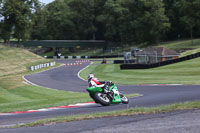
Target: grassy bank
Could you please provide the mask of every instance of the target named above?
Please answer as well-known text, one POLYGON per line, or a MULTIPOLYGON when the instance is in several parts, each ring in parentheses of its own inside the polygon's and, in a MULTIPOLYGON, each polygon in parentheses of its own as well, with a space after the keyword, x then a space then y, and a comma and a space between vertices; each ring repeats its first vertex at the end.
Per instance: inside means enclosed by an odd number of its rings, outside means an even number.
MULTIPOLYGON (((41 63, 49 62, 53 60, 47 60, 30 52, 29 51, 17 48, 11 48, 0 45, 0 101, 0 112, 5 112, 20 111, 32 109, 36 109, 40 108, 53 106, 66 105, 79 102, 84 102, 91 101, 87 94, 81 93, 72 93, 64 91, 58 91, 44 88, 35 86, 28 85, 23 81, 22 77, 24 74, 28 74, 33 73, 28 70, 29 66, 41 63)), ((40 70, 45 70, 45 68, 40 70)))
POLYGON ((42 62, 47 62, 51 60, 47 60, 39 56, 35 55, 30 52, 29 51, 16 48, 10 48, 1 46, 0 51, 0 77, 8 75, 13 75, 21 73, 27 71, 27 67, 35 63, 36 64, 38 64, 42 62))
POLYGON ((161 46, 166 47, 166 48, 175 50, 184 49, 189 49, 194 48, 192 49, 199 48, 200 48, 200 39, 194 39, 193 41, 193 45, 191 40, 185 40, 179 41, 181 40, 177 41, 169 42, 161 43, 160 47, 161 46))
POLYGON ((81 77, 85 78, 86 79, 89 73, 93 73, 101 80, 110 80, 118 84, 128 85, 149 84, 200 84, 200 58, 196 58, 188 61, 183 62, 165 66, 157 68, 152 69, 130 70, 120 70, 120 65, 116 64, 94 65, 96 64, 92 65, 80 73, 81 77))
POLYGON ((193 54, 200 52, 200 48, 196 48, 198 49, 189 50, 181 54, 181 57, 193 54))

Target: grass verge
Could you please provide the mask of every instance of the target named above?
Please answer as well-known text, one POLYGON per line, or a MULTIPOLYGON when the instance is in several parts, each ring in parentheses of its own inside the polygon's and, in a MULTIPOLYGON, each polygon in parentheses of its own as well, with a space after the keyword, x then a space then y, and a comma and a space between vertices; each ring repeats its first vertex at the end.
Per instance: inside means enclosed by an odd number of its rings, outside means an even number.
POLYGON ((193 54, 200 52, 200 48, 196 48, 198 49, 190 50, 189 50, 183 53, 181 53, 181 57, 182 57, 193 54))
POLYGON ((95 65, 95 64, 90 66, 86 69, 80 73, 80 76, 85 79, 87 78, 87 77, 91 72, 95 74, 95 76, 101 80, 105 80, 112 81, 117 84, 128 85, 152 84, 200 84, 200 58, 195 58, 197 59, 194 59, 182 62, 156 68, 150 69, 142 69, 124 70, 120 70, 120 65, 118 64, 109 64, 95 65))
POLYGON ((18 87, 14 89, 11 89, 7 90, 0 87, 0 91, 2 92, 0 95, 0 102, 1 100, 0 107, 0 112, 6 112, 21 111, 25 111, 33 109, 45 108, 55 106, 67 105, 72 104, 83 102, 87 102, 91 101, 91 100, 88 95, 89 94, 81 93, 74 93, 70 92, 53 90, 40 87, 31 86, 27 85, 23 85, 25 86, 18 87))
MULTIPOLYGON (((87 93, 79 93, 62 91, 52 90, 40 87, 30 86, 22 86, 24 87, 20 87, 13 90, 8 90, 7 92, 1 88, 0 87, 0 91, 3 92, 0 94, 1 102, 3 102, 3 104, 0 104, 0 112, 4 112, 19 111, 26 111, 32 109, 37 109, 46 107, 50 107, 57 106, 73 104, 87 102, 91 102, 92 100, 87 93)), ((140 96, 142 95, 136 93, 134 94, 127 94, 126 96, 129 98, 140 96)))
POLYGON ((69 122, 74 121, 85 120, 97 118, 114 117, 121 116, 125 116, 143 114, 148 114, 163 113, 172 111, 194 109, 200 109, 200 101, 193 101, 195 102, 190 102, 178 103, 169 105, 165 105, 157 107, 145 108, 132 108, 125 110, 120 111, 104 112, 90 114, 80 115, 66 116, 62 116, 54 118, 43 119, 38 121, 33 122, 24 124, 22 125, 17 125, 12 128, 21 127, 29 127, 38 126, 49 125, 59 123, 69 122))
POLYGON ((179 41, 181 40, 171 42, 161 43, 160 47, 161 46, 166 47, 166 48, 175 50, 184 49, 189 49, 194 48, 192 49, 200 48, 200 39, 193 39, 193 45, 191 40, 185 40, 179 41))

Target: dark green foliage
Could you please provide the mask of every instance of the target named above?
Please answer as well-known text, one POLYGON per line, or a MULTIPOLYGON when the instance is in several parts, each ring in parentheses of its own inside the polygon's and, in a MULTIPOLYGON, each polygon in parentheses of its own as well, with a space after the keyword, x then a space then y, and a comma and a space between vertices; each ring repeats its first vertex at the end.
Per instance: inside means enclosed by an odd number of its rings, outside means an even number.
POLYGON ((200 23, 200 1, 198 0, 164 0, 163 3, 164 1, 166 11, 166 15, 169 17, 171 25, 171 27, 168 33, 167 35, 166 33, 167 39, 168 39, 175 40, 173 39, 187 38, 191 37, 192 39, 193 37, 198 38, 200 35, 200 27, 199 29, 200 23))
POLYGON ((8 42, 12 36, 18 39, 18 40, 22 39, 25 40, 29 38, 29 34, 31 29, 32 24, 32 20, 35 9, 38 5, 38 0, 4 0, 1 5, 1 14, 3 17, 3 19, 1 23, 1 37, 5 40, 3 41, 8 42))
POLYGON ((100 40, 105 40, 108 42, 112 42, 115 46, 127 44, 144 44, 148 45, 155 44, 161 41, 185 38, 196 38, 200 36, 200 0, 56 0, 47 5, 39 5, 37 0, 4 0, 3 4, 1 4, 1 14, 4 19, 0 26, 1 38, 8 42, 11 37, 24 40, 28 39, 39 40, 89 40, 93 39, 100 40))

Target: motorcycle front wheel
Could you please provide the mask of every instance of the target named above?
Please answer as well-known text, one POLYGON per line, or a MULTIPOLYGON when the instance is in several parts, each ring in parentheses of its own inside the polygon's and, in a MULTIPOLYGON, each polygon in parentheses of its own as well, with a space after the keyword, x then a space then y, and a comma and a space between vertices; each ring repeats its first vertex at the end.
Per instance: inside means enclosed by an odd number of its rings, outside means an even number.
POLYGON ((99 103, 98 100, 95 99, 93 95, 89 94, 89 96, 96 102, 94 103, 99 103))
POLYGON ((94 99, 96 99, 98 102, 99 103, 104 106, 109 106, 110 104, 110 100, 107 96, 107 94, 102 94, 104 93, 97 92, 96 94, 95 92, 94 99))
POLYGON ((122 94, 119 94, 122 101, 122 103, 127 104, 129 103, 129 101, 127 97, 122 94))

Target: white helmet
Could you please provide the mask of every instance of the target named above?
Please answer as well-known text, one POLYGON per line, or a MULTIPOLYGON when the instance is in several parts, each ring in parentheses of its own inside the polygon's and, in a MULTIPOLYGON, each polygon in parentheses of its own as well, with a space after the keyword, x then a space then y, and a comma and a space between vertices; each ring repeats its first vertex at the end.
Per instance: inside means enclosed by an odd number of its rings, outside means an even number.
POLYGON ((94 74, 90 73, 88 77, 88 81, 92 79, 93 77, 94 79, 94 74))

